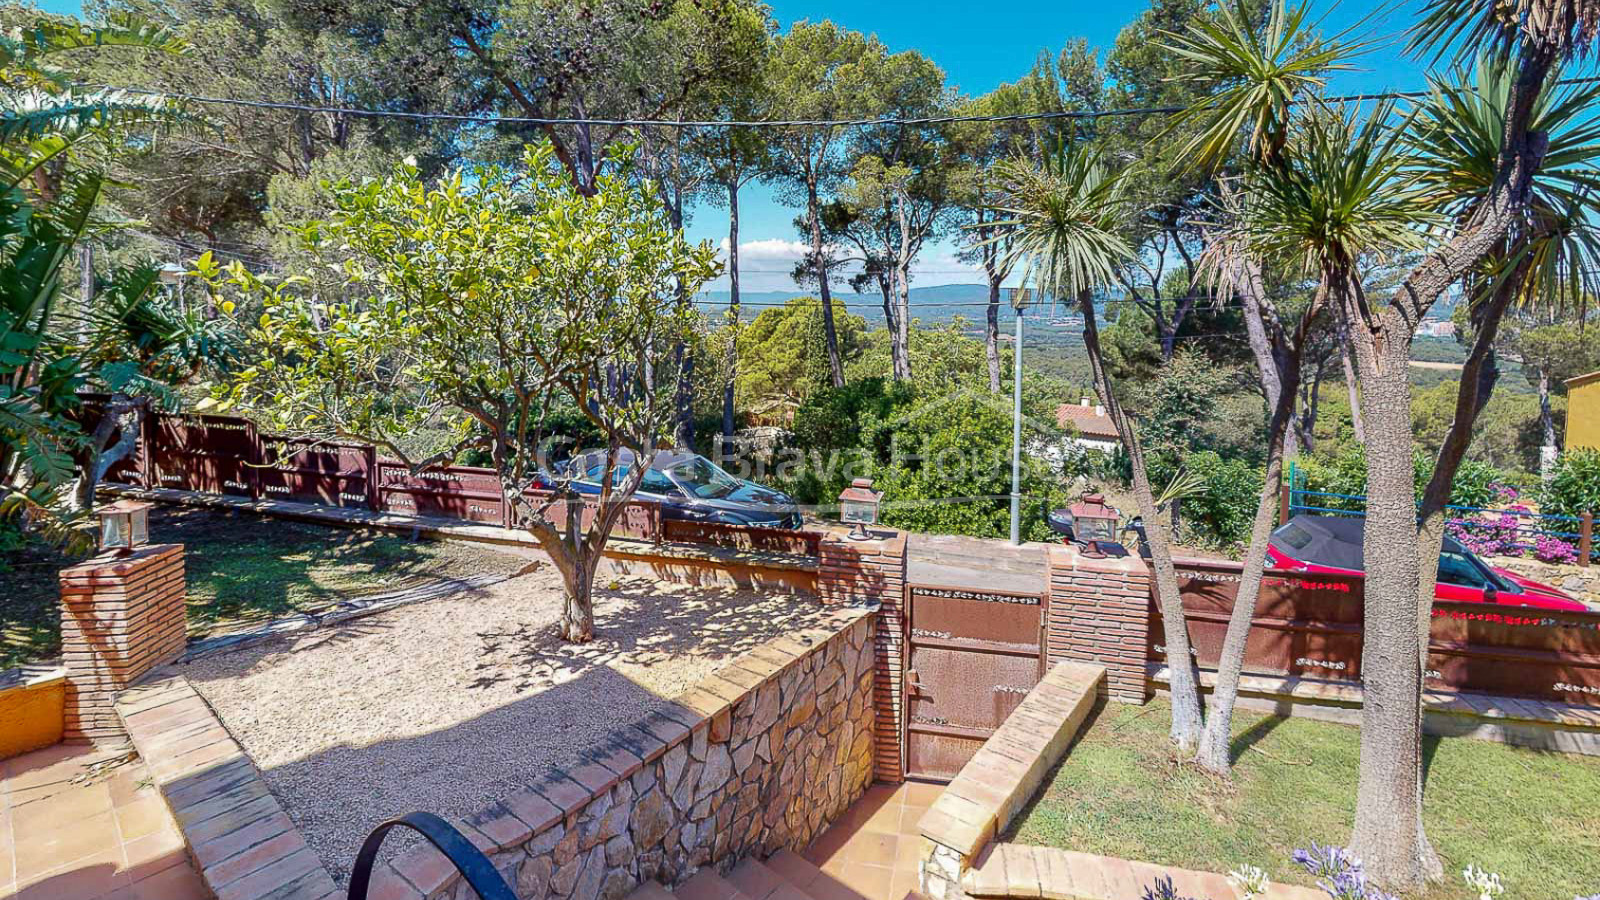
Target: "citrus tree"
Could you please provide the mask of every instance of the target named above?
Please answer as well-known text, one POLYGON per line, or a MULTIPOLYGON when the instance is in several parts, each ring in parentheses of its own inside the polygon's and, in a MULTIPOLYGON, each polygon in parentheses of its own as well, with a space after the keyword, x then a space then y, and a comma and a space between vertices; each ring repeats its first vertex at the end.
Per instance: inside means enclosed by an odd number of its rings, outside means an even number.
POLYGON ((265 425, 303 437, 371 441, 418 472, 475 449, 495 471, 515 523, 536 538, 563 576, 567 601, 561 628, 566 640, 588 641, 594 632, 591 593, 594 574, 613 526, 673 428, 676 387, 685 375, 677 348, 698 341, 700 320, 676 298, 680 283, 692 294, 717 273, 712 247, 691 245, 672 227, 655 191, 631 172, 624 147, 587 192, 577 190, 547 144, 527 149, 521 171, 490 168, 451 173, 429 186, 408 161, 384 179, 332 186, 336 216, 303 229, 311 265, 336 268, 342 300, 320 301, 308 273, 279 279, 201 259, 198 272, 224 294, 223 309, 240 316, 239 300, 250 308, 248 339, 256 362, 217 387, 209 406, 246 412, 265 425), (577 411, 602 438, 605 462, 595 511, 586 527, 570 483, 573 471, 552 464, 553 456, 572 436, 556 433, 556 410, 577 411), (553 521, 552 510, 565 500, 565 521, 553 521), (447 435, 429 447, 418 434, 447 435), (623 449, 633 451, 633 464, 618 464, 623 449))

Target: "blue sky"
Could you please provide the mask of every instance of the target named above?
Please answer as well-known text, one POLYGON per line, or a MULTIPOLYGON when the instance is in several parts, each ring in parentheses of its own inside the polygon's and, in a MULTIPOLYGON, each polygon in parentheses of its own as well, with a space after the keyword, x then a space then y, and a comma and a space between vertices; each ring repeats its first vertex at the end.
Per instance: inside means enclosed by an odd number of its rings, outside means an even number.
MULTIPOLYGON (((1084 37, 1097 49, 1109 48, 1119 30, 1148 5, 1144 2, 1061 3, 1044 0, 1012 0, 1002 8, 951 0, 881 0, 873 4, 841 0, 769 0, 782 28, 802 19, 831 19, 846 27, 876 34, 893 51, 916 48, 943 67, 949 83, 968 94, 978 94, 1023 75, 1041 51, 1056 52, 1074 37, 1084 37)), ((1335 74, 1334 89, 1352 92, 1423 87, 1422 67, 1399 52, 1399 36, 1412 21, 1423 0, 1345 0, 1341 4, 1313 0, 1315 11, 1327 10, 1324 29, 1339 30, 1367 17, 1366 32, 1388 42, 1362 58, 1361 70, 1335 74)), ((793 289, 787 274, 799 251, 792 220, 800 210, 780 205, 762 185, 748 187, 742 201, 742 284, 748 291, 793 289)), ((948 238, 925 251, 916 274, 916 285, 981 282, 975 272, 955 259, 955 244, 948 238)), ((720 208, 704 206, 693 211, 688 227, 689 237, 722 245, 727 235, 727 213, 720 208)), ((77 0, 39 0, 44 9, 77 12, 77 0)), ((725 288, 726 278, 708 287, 725 288)))

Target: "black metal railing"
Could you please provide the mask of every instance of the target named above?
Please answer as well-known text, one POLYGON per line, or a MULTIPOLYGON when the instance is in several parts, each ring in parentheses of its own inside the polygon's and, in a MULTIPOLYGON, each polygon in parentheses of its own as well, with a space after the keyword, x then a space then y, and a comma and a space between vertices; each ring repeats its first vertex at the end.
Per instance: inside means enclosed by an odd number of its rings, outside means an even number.
POLYGON ((517 900, 514 893, 486 856, 455 828, 439 816, 424 812, 415 812, 384 823, 373 830, 364 841, 355 862, 347 895, 348 900, 366 900, 372 871, 380 847, 389 831, 397 826, 404 826, 419 833, 447 857, 482 900, 517 900))

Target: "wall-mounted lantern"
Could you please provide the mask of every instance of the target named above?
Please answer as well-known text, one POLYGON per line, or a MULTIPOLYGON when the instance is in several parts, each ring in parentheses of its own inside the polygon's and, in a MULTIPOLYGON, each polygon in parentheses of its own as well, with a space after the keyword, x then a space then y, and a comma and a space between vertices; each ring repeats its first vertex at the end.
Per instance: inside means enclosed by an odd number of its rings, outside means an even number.
POLYGON ((97 511, 100 523, 99 543, 101 551, 117 551, 125 555, 148 543, 148 513, 153 504, 134 500, 124 499, 104 506, 97 511))
POLYGON ((853 540, 866 540, 873 537, 866 529, 866 525, 875 525, 878 521, 878 511, 882 496, 882 492, 872 491, 872 479, 858 478, 839 495, 841 523, 855 525, 848 536, 853 540))
POLYGON ((1080 501, 1069 508, 1072 519, 1073 539, 1084 544, 1083 556, 1098 559, 1106 558, 1108 554, 1097 545, 1099 541, 1115 542, 1121 514, 1113 507, 1106 504, 1103 495, 1090 493, 1083 496, 1080 501))

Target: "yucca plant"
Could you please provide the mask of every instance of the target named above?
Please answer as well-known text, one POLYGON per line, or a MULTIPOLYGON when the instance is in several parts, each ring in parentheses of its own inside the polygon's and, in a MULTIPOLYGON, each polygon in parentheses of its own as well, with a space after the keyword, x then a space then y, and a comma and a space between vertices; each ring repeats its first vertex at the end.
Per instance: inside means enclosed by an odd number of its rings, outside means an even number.
MULTIPOLYGON (((1199 739, 1201 720, 1197 674, 1192 664, 1167 525, 1149 476, 1145 454, 1134 424, 1122 406, 1107 368, 1099 338, 1094 296, 1115 280, 1117 268, 1135 255, 1123 234, 1129 214, 1124 173, 1113 172, 1093 148, 1062 147, 1039 163, 1017 158, 997 166, 996 234, 989 240, 1009 242, 1005 265, 1020 273, 1022 282, 1054 302, 1076 304, 1084 318, 1084 338, 1096 389, 1116 429, 1131 466, 1133 489, 1151 553, 1157 599, 1162 609, 1170 669, 1170 691, 1172 699, 1171 738, 1182 753, 1192 751, 1199 739)), ((1163 495, 1171 503, 1173 490, 1163 495)))

